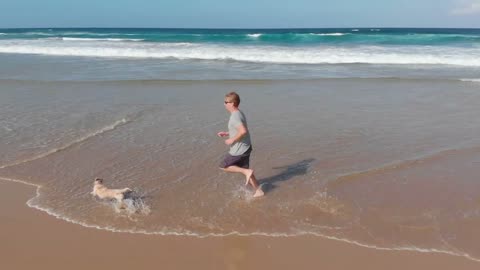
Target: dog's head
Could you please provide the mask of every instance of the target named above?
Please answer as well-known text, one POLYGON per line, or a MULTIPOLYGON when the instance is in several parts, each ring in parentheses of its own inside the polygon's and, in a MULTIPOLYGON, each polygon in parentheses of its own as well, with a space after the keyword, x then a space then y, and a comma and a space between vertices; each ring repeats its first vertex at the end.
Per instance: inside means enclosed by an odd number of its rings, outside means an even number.
POLYGON ((103 179, 99 178, 95 178, 94 183, 95 184, 103 184, 103 179))

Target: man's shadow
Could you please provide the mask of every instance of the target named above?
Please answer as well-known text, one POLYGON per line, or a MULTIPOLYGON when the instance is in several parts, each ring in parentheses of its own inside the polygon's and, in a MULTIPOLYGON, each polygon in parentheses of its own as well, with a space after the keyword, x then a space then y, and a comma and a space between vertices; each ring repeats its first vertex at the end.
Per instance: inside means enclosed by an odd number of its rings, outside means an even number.
POLYGON ((308 169, 311 165, 311 163, 316 159, 311 158, 309 159, 305 159, 296 163, 289 165, 279 167, 275 167, 272 169, 281 169, 282 171, 275 175, 265 178, 259 179, 259 182, 262 186, 263 190, 266 194, 277 187, 275 184, 277 182, 285 181, 289 180, 298 175, 303 175, 307 174, 308 169))

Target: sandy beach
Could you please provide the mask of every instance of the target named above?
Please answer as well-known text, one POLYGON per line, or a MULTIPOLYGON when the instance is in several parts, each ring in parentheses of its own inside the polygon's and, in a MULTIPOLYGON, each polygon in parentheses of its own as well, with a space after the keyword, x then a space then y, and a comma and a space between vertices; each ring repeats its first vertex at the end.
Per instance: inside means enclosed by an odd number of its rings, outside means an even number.
POLYGON ((385 251, 365 248, 342 242, 310 236, 298 237, 241 237, 237 236, 206 238, 144 235, 115 233, 86 228, 60 220, 25 205, 25 201, 35 195, 35 187, 0 180, 0 237, 1 241, 0 250, 2 265, 6 269, 134 269, 160 268, 165 269, 383 269, 478 269, 478 263, 464 258, 444 254, 420 253, 409 251, 385 251))

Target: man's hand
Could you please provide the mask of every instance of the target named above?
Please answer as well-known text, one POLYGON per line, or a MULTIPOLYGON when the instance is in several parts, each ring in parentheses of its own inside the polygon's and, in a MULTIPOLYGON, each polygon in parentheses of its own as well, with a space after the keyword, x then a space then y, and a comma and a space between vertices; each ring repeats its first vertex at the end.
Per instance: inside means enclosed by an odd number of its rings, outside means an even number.
POLYGON ((230 136, 229 135, 229 133, 228 132, 220 131, 222 132, 218 132, 217 135, 217 136, 222 137, 230 136))
POLYGON ((225 144, 228 145, 230 145, 234 143, 234 139, 232 138, 230 139, 225 140, 225 144))

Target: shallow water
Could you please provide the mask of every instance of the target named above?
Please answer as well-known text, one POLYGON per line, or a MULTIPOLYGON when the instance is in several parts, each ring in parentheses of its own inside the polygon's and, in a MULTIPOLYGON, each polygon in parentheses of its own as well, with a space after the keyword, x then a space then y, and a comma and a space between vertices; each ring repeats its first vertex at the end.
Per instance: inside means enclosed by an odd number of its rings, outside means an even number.
POLYGON ((475 238, 480 219, 478 210, 479 188, 475 175, 480 154, 478 107, 480 96, 479 85, 473 82, 421 79, 347 79, 219 81, 55 81, 1 80, 1 150, 0 177, 41 185, 40 195, 28 203, 79 224, 112 230, 160 234, 183 234, 203 236, 237 234, 287 235, 312 234, 338 238, 373 247, 438 251, 480 258, 480 249, 475 238), (266 198, 251 199, 252 191, 244 187, 242 176, 222 173, 216 166, 227 149, 215 133, 226 128, 228 114, 223 107, 223 94, 231 90, 237 90, 242 96, 241 108, 247 115, 254 145, 252 161, 258 179, 264 183, 266 198), (136 197, 125 211, 110 203, 93 198, 90 194, 95 176, 104 178, 106 185, 115 188, 129 187, 135 190, 136 197))

